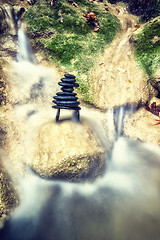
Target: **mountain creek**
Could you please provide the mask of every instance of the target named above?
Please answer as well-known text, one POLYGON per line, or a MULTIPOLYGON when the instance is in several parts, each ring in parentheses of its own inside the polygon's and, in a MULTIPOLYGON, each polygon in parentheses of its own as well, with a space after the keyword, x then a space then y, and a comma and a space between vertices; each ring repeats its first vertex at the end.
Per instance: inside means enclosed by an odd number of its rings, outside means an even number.
MULTIPOLYGON (((0 196, 0 217, 3 219, 14 207, 18 205, 19 200, 16 189, 15 180, 9 177, 8 170, 5 169, 5 162, 11 162, 10 172, 13 176, 15 171, 24 176, 27 175, 26 165, 39 175, 45 178, 67 179, 69 181, 81 182, 86 181, 93 181, 104 173, 106 157, 109 157, 114 139, 109 134, 113 128, 114 122, 109 110, 129 104, 135 107, 136 111, 128 118, 124 119, 124 125, 123 134, 130 138, 159 145, 160 143, 160 124, 155 126, 156 121, 160 119, 144 108, 147 101, 151 104, 156 101, 157 106, 160 105, 160 101, 156 96, 158 95, 157 91, 150 83, 147 76, 139 65, 135 59, 133 51, 133 35, 141 30, 141 26, 137 29, 139 22, 139 18, 127 12, 126 8, 121 5, 116 5, 108 3, 110 13, 115 15, 119 20, 122 28, 112 42, 97 59, 94 67, 91 72, 91 90, 94 96, 93 105, 81 101, 80 106, 80 122, 71 121, 72 111, 61 110, 60 122, 56 123, 55 119, 57 110, 52 109, 52 99, 59 90, 58 83, 65 73, 49 63, 41 50, 35 53, 36 63, 26 61, 16 62, 17 50, 17 28, 11 16, 9 5, 5 4, 8 14, 7 23, 9 27, 2 35, 0 42, 1 47, 0 52, 0 88, 2 97, 0 111, 0 144, 1 148, 0 159, 0 185, 1 189, 0 196), (42 89, 38 89, 41 80, 43 83, 42 89)), ((155 78, 160 79, 159 70, 155 74, 155 78)))

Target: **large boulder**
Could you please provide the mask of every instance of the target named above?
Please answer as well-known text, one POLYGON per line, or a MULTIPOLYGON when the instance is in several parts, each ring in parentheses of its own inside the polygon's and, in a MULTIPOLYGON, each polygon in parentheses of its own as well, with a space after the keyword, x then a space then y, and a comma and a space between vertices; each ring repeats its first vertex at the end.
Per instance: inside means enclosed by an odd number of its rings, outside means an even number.
POLYGON ((101 146, 99 141, 92 132, 89 127, 86 123, 81 124, 69 121, 65 121, 55 125, 54 121, 45 124, 36 129, 32 137, 32 151, 28 157, 27 164, 39 174, 44 177, 53 177, 74 180, 76 181, 88 179, 94 179, 103 172, 104 168, 104 163, 105 155, 104 150, 101 146))
MULTIPOLYGON (((53 117, 56 113, 56 109, 50 112, 38 113, 32 110, 31 106, 29 105, 27 110, 25 105, 15 107, 14 112, 6 112, 1 114, 0 123, 1 121, 0 136, 0 147, 3 148, 8 156, 5 159, 5 155, 0 155, 3 159, 3 163, 7 161, 5 167, 0 163, 0 219, 5 219, 8 214, 14 207, 18 205, 19 199, 16 192, 16 182, 12 181, 17 174, 21 174, 22 178, 26 176, 28 167, 33 169, 34 172, 44 178, 57 178, 69 181, 92 181, 104 172, 104 168, 106 155, 106 150, 102 144, 100 139, 93 129, 91 123, 82 117, 80 123, 65 120, 68 116, 65 111, 61 113, 60 123, 56 123, 53 117), (9 177, 8 170, 12 177, 9 177)), ((97 118, 97 113, 94 109, 93 113, 89 113, 90 117, 94 117, 97 118)), ((96 125, 101 134, 102 134, 102 130, 96 125)))

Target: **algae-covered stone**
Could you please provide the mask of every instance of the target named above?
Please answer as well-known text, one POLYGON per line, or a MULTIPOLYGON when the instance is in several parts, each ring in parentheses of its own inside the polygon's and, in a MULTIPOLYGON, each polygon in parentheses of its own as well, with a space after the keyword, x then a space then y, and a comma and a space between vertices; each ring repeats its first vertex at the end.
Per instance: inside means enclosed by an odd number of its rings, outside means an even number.
POLYGON ((142 68, 147 74, 149 78, 154 77, 154 73, 159 69, 160 65, 160 37, 159 39, 160 33, 160 17, 156 17, 143 25, 143 27, 141 28, 133 34, 134 45, 135 55, 137 60, 142 68))
POLYGON ((56 177, 75 180, 80 180, 88 178, 94 178, 101 173, 104 165, 104 151, 101 146, 99 142, 86 124, 80 124, 69 121, 66 121, 59 124, 55 124, 55 122, 51 122, 40 127, 36 130, 33 139, 33 150, 30 158, 28 163, 36 172, 42 176, 47 177, 56 177))

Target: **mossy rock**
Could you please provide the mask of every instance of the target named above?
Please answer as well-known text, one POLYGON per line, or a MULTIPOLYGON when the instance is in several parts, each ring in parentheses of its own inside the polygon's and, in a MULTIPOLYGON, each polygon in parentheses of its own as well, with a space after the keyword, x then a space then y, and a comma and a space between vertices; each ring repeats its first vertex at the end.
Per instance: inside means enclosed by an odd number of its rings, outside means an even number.
POLYGON ((144 24, 142 28, 141 27, 138 31, 137 30, 133 36, 135 53, 136 58, 138 61, 141 67, 142 67, 149 77, 152 77, 153 75, 157 70, 160 66, 160 17, 156 17, 148 22, 149 23, 144 24))
POLYGON ((120 22, 117 17, 109 13, 105 9, 105 3, 100 4, 92 3, 86 0, 80 1, 76 1, 79 7, 75 7, 65 0, 59 0, 57 6, 50 6, 49 2, 43 0, 37 1, 35 5, 26 11, 24 18, 28 27, 29 38, 34 39, 33 46, 35 51, 41 48, 49 61, 57 65, 60 69, 71 72, 77 76, 77 81, 80 86, 78 89, 83 100, 87 102, 93 103, 93 97, 90 88, 90 71, 94 66, 96 58, 102 53, 107 46, 114 38, 121 28, 120 22), (99 22, 100 28, 98 32, 94 32, 92 28, 88 25, 84 14, 92 10, 95 13, 99 22))

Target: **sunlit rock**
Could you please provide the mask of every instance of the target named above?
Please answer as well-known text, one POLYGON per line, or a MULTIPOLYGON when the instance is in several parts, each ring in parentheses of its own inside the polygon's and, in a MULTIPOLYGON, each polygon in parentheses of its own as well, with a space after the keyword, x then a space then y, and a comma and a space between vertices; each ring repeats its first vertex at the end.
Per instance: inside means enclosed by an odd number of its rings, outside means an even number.
POLYGON ((27 164, 31 166, 36 172, 42 176, 47 177, 55 177, 74 180, 83 180, 89 178, 94 178, 98 175, 102 173, 104 165, 104 150, 95 136, 86 124, 80 124, 69 121, 66 121, 58 124, 56 124, 53 122, 43 125, 36 130, 34 135, 32 139, 32 148, 33 150, 27 164))
POLYGON ((132 38, 134 30, 135 30, 136 18, 130 16, 126 14, 125 22, 130 22, 130 25, 124 24, 124 15, 120 20, 123 27, 123 31, 110 45, 100 57, 97 61, 91 75, 91 88, 93 92, 94 100, 94 104, 98 107, 104 109, 121 105, 126 105, 127 103, 134 104, 140 101, 144 103, 147 101, 150 95, 154 95, 154 91, 148 84, 146 75, 140 67, 136 61, 133 53, 132 38))
POLYGON ((154 77, 157 82, 159 82, 160 80, 160 68, 154 73, 154 77))
MULTIPOLYGON (((156 125, 158 123, 160 123, 160 118, 157 116, 148 111, 145 108, 141 108, 143 109, 138 110, 128 121, 125 125, 124 130, 124 134, 130 137, 131 138, 138 139, 142 141, 151 143, 156 144, 160 144, 160 133, 159 135, 160 129, 160 124, 156 125)), ((160 107, 160 103, 159 99, 153 98, 151 101, 151 103, 156 102, 158 107, 159 105, 160 107)))

